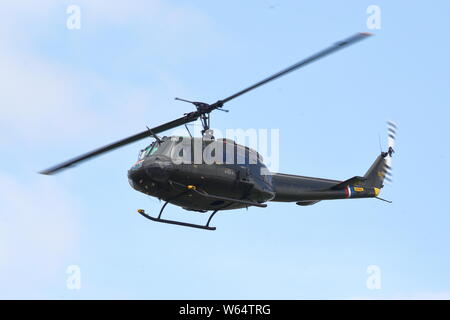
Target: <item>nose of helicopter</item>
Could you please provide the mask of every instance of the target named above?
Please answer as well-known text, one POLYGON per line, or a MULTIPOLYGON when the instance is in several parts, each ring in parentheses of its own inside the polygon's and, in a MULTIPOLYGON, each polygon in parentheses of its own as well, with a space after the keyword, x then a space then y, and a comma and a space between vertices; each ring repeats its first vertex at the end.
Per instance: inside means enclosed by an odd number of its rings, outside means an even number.
POLYGON ((144 163, 137 163, 131 167, 128 173, 128 180, 130 185, 135 189, 139 189, 146 186, 150 185, 156 182, 159 183, 166 182, 169 178, 172 171, 173 165, 169 162, 165 161, 149 162, 144 163))
POLYGON ((136 165, 135 165, 128 170, 128 181, 131 187, 139 191, 141 184, 142 186, 145 180, 145 171, 141 168, 136 168, 136 165))

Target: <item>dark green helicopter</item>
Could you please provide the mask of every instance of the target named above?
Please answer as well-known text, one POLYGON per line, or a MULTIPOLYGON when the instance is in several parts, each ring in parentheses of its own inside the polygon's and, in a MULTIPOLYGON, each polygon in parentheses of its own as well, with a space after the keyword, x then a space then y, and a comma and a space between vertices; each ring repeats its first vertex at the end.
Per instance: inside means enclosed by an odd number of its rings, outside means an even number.
POLYGON ((390 173, 396 127, 394 123, 389 123, 388 151, 380 154, 364 176, 356 176, 344 181, 325 179, 278 173, 270 173, 264 164, 261 156, 254 150, 227 139, 215 139, 210 128, 210 113, 215 110, 228 111, 221 108, 224 104, 256 88, 319 59, 368 37, 369 33, 358 33, 323 50, 251 86, 215 103, 210 104, 175 98, 195 105, 196 110, 177 119, 110 144, 67 161, 40 172, 48 176, 104 153, 151 136, 156 140, 140 152, 138 160, 128 172, 129 183, 136 190, 165 201, 157 217, 148 216, 144 210, 137 210, 141 215, 154 221, 210 230, 217 229, 209 224, 217 211, 251 207, 266 207, 268 201, 293 202, 301 206, 308 206, 323 200, 355 198, 377 198, 385 180, 390 178, 390 173), (201 212, 212 211, 205 225, 201 225, 160 218, 168 202, 187 210, 201 212), (203 129, 201 137, 184 137, 176 136, 159 138, 158 133, 198 120, 200 118, 203 129), (212 159, 205 159, 204 154, 212 155, 212 159))

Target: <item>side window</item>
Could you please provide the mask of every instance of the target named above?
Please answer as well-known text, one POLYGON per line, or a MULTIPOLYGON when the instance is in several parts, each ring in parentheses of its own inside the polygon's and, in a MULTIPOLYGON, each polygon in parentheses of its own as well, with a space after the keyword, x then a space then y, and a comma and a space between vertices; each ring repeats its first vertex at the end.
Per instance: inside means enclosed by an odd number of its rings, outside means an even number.
POLYGON ((178 161, 185 164, 191 163, 192 152, 191 148, 190 141, 183 141, 175 144, 171 150, 171 156, 173 160, 178 161))
POLYGON ((262 156, 258 153, 257 155, 259 163, 263 164, 264 162, 264 160, 262 156))
POLYGON ((250 151, 249 154, 249 162, 247 163, 252 164, 257 164, 258 162, 258 158, 256 152, 252 151, 250 151))
POLYGON ((246 150, 240 147, 237 147, 236 158, 237 164, 244 164, 248 163, 246 155, 246 150))
POLYGON ((215 141, 211 142, 209 142, 203 141, 203 163, 208 164, 221 164, 223 163, 222 159, 223 157, 221 147, 222 149, 222 144, 215 141), (217 155, 218 159, 216 157, 217 155))
POLYGON ((232 144, 225 142, 223 144, 223 163, 232 164, 236 163, 235 162, 235 157, 234 159, 235 151, 235 146, 232 145, 232 144))

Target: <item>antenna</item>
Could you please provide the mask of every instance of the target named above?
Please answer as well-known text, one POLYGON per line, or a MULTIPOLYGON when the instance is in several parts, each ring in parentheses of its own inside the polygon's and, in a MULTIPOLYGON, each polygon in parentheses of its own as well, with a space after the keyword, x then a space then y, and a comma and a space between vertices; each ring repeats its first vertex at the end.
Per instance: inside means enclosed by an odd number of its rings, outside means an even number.
POLYGON ((379 146, 381 154, 383 152, 381 142, 381 137, 379 133, 378 134, 379 146))
POLYGON ((191 139, 193 138, 191 134, 189 128, 188 130, 187 124, 184 125, 186 129, 187 130, 189 135, 191 139))
POLYGON ((152 136, 156 139, 159 144, 161 144, 162 141, 161 140, 158 136, 154 133, 153 132, 147 125, 146 127, 152 136))
POLYGON ((377 199, 388 203, 392 203, 392 201, 384 199, 380 197, 374 197, 377 199))

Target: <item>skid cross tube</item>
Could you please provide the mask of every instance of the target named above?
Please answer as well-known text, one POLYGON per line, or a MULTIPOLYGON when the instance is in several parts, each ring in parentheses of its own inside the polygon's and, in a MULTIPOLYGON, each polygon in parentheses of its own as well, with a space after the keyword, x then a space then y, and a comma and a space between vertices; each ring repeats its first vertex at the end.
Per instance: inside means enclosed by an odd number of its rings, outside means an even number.
POLYGON ((230 206, 233 203, 228 203, 230 204, 227 204, 220 209, 217 209, 214 211, 213 212, 208 219, 206 226, 207 227, 209 227, 209 225, 212 219, 216 213, 220 210, 222 210, 230 206))
POLYGON ((186 186, 172 181, 171 183, 179 186, 185 188, 185 190, 174 197, 167 200, 162 207, 157 218, 151 216, 146 214, 144 210, 140 209, 137 212, 146 218, 156 222, 158 222, 183 226, 201 229, 210 230, 216 230, 216 227, 210 227, 210 222, 217 212, 226 208, 235 203, 245 204, 249 206, 266 207, 266 204, 240 199, 235 199, 208 194, 206 191, 202 191, 198 190, 195 186, 189 185, 186 186), (204 197, 207 198, 218 200, 228 201, 229 203, 225 205, 220 208, 213 211, 210 215, 207 221, 206 225, 201 225, 172 220, 164 219, 161 218, 163 212, 166 206, 172 201, 184 195, 189 192, 192 192, 204 197))
POLYGON ((183 222, 179 221, 164 219, 161 218, 163 212, 165 208, 170 202, 192 190, 194 189, 191 189, 187 188, 187 190, 182 192, 176 196, 166 201, 162 207, 157 218, 155 218, 145 213, 145 211, 140 209, 138 212, 140 214, 144 217, 150 220, 157 222, 176 225, 207 230, 212 230, 210 231, 216 230, 216 227, 210 227, 209 225, 213 216, 220 210, 215 210, 210 216, 208 220, 206 225, 202 225, 183 222))
POLYGON ((183 222, 172 220, 163 219, 159 218, 155 218, 149 215, 148 215, 143 211, 138 211, 140 214, 146 218, 156 222, 183 226, 207 230, 216 230, 216 227, 209 227, 209 225, 201 225, 183 222))

